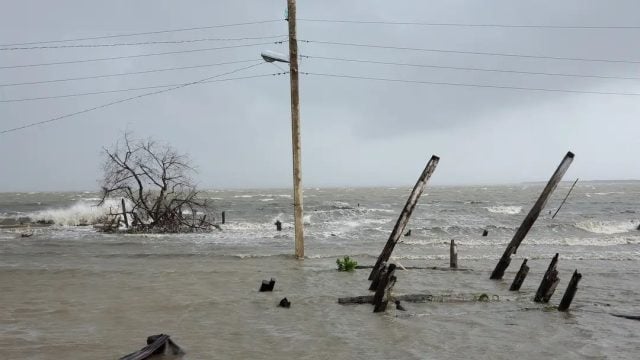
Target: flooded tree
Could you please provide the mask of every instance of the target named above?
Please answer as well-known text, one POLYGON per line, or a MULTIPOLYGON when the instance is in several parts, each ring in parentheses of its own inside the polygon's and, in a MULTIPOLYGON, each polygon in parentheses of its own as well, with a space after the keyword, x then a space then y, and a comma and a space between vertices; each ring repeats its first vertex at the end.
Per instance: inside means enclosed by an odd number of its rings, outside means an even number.
MULTIPOLYGON (((213 227, 210 204, 198 197, 198 191, 191 177, 195 172, 187 155, 178 152, 168 144, 162 144, 150 139, 144 140, 134 139, 126 132, 122 139, 110 149, 105 149, 104 175, 101 185, 101 205, 109 199, 125 198, 127 205, 127 222, 131 231, 152 232, 186 232, 204 230, 209 230, 213 227)), ((112 212, 111 226, 105 226, 106 230, 113 229, 118 223, 112 212)))

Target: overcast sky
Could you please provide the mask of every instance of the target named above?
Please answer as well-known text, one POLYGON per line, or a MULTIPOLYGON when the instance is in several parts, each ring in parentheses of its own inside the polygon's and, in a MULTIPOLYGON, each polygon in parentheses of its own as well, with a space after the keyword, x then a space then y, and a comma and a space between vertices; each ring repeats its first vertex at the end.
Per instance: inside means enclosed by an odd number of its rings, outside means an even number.
MULTIPOLYGON (((438 184, 483 184, 546 180, 569 149, 577 156, 565 179, 640 179, 640 96, 533 91, 391 82, 302 75, 300 81, 303 163, 304 187, 398 185, 413 184, 432 154, 442 157, 432 181, 438 184)), ((291 183, 291 136, 288 75, 281 75, 196 85, 127 102, 57 121, 0 135, 0 191, 70 190, 97 189, 101 173, 102 147, 112 145, 125 131, 167 142, 190 155, 198 169, 197 181, 206 188, 244 188, 289 187, 291 183)), ((356 47, 300 42, 300 53, 304 55, 427 65, 586 75, 633 79, 556 76, 384 65, 303 58, 300 65, 303 72, 422 81, 640 94, 640 29, 561 29, 388 25, 298 21, 298 39, 405 47, 579 58, 625 60, 629 62, 577 61, 356 47)), ((68 39, 278 19, 285 18, 286 0, 222 1, 90 0, 0 0, 0 44, 68 39)), ((422 0, 382 1, 299 0, 298 18, 400 22, 538 25, 640 26, 640 1, 485 1, 422 0)), ((257 59, 263 49, 287 53, 287 44, 271 44, 179 54, 57 65, 0 69, 0 100, 16 99, 113 90, 196 81, 251 65, 244 63, 134 75, 17 86, 8 84, 257 59)), ((274 39, 237 41, 208 41, 174 44, 23 50, 0 50, 0 67, 269 42, 274 39)), ((0 102, 0 131, 42 121, 150 91, 136 91, 32 101, 0 102)), ((287 34, 286 21, 269 23, 45 45, 104 44, 212 38, 258 37, 287 34)), ((240 77, 280 72, 275 66, 264 64, 225 77, 240 77)))

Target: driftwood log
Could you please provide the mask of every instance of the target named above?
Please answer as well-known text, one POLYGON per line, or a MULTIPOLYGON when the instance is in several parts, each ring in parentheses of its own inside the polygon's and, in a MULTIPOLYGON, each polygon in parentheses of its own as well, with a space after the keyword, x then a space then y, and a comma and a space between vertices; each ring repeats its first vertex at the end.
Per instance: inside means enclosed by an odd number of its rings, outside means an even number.
POLYGON ((512 239, 492 273, 489 279, 499 280, 503 278, 505 272, 511 261, 511 256, 516 253, 518 248, 537 219, 546 204, 548 199, 555 189, 568 169, 575 155, 571 152, 568 152, 563 159, 543 190, 540 196, 525 218, 512 239))
POLYGON ((119 360, 141 360, 148 359, 155 355, 166 354, 168 349, 173 356, 180 356, 185 354, 181 348, 171 340, 169 335, 163 334, 149 336, 147 339, 147 346, 135 352, 120 358, 119 360))
MULTIPOLYGON (((439 295, 429 294, 405 294, 403 295, 395 295, 391 296, 391 300, 413 303, 424 303, 431 302, 446 303, 450 302, 454 303, 475 302, 482 302, 499 301, 500 299, 499 295, 481 294, 443 294, 439 295)), ((364 296, 346 297, 338 298, 338 303, 344 305, 373 304, 374 295, 366 295, 364 296)))
POLYGON ((385 246, 377 260, 369 276, 368 280, 373 280, 374 275, 380 268, 383 262, 388 262, 395 246, 401 237, 420 196, 422 193, 429 179, 433 173, 439 161, 439 157, 434 155, 433 155, 427 164, 414 187, 396 223, 385 246))

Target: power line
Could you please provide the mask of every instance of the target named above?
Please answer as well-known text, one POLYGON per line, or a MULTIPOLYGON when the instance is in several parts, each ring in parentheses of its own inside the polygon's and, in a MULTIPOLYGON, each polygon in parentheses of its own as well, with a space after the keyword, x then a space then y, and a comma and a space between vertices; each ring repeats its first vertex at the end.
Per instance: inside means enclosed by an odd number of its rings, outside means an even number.
POLYGON ((317 73, 309 72, 301 72, 301 74, 308 75, 328 77, 367 80, 384 81, 388 82, 409 83, 434 85, 453 86, 483 88, 505 89, 514 90, 532 91, 551 92, 577 93, 582 94, 612 95, 629 96, 640 96, 640 93, 608 92, 574 90, 563 89, 541 88, 517 87, 511 86, 488 85, 463 83, 441 82, 429 81, 407 80, 401 79, 383 78, 359 76, 340 74, 317 73))
POLYGON ((145 35, 161 34, 168 33, 189 31, 210 29, 241 26, 250 25, 270 23, 283 21, 283 19, 274 19, 270 20, 265 20, 248 22, 215 25, 196 27, 186 28, 170 29, 154 31, 131 33, 120 34, 100 36, 75 38, 69 39, 55 40, 37 41, 17 43, 0 44, 0 47, 4 47, 41 44, 54 43, 59 43, 79 41, 104 39, 145 35))
POLYGON ((639 64, 640 61, 636 60, 601 59, 585 58, 558 57, 511 53, 503 53, 487 52, 469 51, 451 50, 431 48, 420 48, 408 47, 390 46, 370 44, 335 42, 326 41, 306 40, 297 39, 300 41, 310 43, 346 46, 386 49, 418 51, 428 52, 447 53, 496 56, 509 57, 543 59, 576 61, 595 62, 624 63, 635 64, 639 64))
POLYGON ((129 46, 153 45, 174 44, 179 44, 214 41, 235 41, 258 40, 273 39, 286 37, 289 35, 277 35, 253 37, 222 38, 207 38, 189 39, 177 40, 155 41, 120 43, 96 44, 85 44, 63 45, 40 46, 22 47, 16 47, 0 48, 0 51, 32 50, 41 49, 79 48, 89 48, 108 47, 129 46))
POLYGON ((385 21, 371 20, 352 20, 330 19, 320 19, 298 18, 297 21, 312 22, 341 23, 356 24, 400 25, 426 26, 443 27, 471 27, 476 28, 480 27, 489 28, 517 28, 562 29, 600 29, 619 30, 640 29, 640 26, 611 26, 607 25, 603 26, 593 25, 547 25, 535 24, 531 25, 521 24, 517 24, 465 23, 450 23, 428 22, 385 21))
POLYGON ((99 58, 76 60, 57 62, 33 64, 18 65, 4 66, 0 66, 0 69, 7 69, 20 68, 44 66, 68 64, 115 60, 145 57, 167 55, 174 54, 189 53, 227 49, 257 46, 264 45, 279 44, 285 41, 268 42, 247 44, 208 48, 192 49, 183 50, 166 52, 132 55, 113 57, 99 58))
POLYGON ((165 68, 131 72, 109 74, 80 77, 65 78, 49 80, 14 83, 8 83, 0 84, 0 87, 6 87, 28 85, 51 83, 81 80, 102 78, 123 76, 161 72, 181 70, 201 68, 218 66, 232 64, 255 62, 254 58, 249 60, 243 60, 226 62, 207 64, 190 66, 178 67, 165 68))
POLYGON ((628 77, 606 76, 597 75, 575 74, 544 72, 520 71, 515 70, 495 69, 471 67, 460 67, 436 65, 418 64, 380 61, 361 59, 342 58, 304 55, 299 55, 304 58, 337 61, 389 65, 426 68, 446 69, 490 72, 509 73, 533 75, 556 76, 570 77, 587 78, 612 79, 633 80, 640 80, 640 77, 628 77))
POLYGON ((53 122, 100 109, 128 101, 175 90, 188 86, 202 83, 212 79, 252 68, 263 64, 265 62, 261 61, 258 63, 227 72, 219 74, 196 81, 182 84, 170 88, 147 93, 142 94, 127 98, 122 99, 79 111, 67 114, 46 120, 32 123, 21 126, 0 131, 0 135, 24 129, 35 126, 53 122))
MULTIPOLYGON (((184 83, 180 84, 173 84, 152 86, 122 89, 99 91, 93 92, 77 93, 40 97, 24 98, 0 100, 0 103, 4 103, 21 102, 41 100, 76 97, 105 94, 114 93, 126 92, 140 90, 145 90, 171 87, 180 85, 184 85, 184 83)), ((202 83, 222 82, 234 80, 246 79, 281 75, 289 73, 287 72, 282 72, 278 73, 270 73, 266 74, 241 77, 237 77, 224 79, 203 81, 202 83)))

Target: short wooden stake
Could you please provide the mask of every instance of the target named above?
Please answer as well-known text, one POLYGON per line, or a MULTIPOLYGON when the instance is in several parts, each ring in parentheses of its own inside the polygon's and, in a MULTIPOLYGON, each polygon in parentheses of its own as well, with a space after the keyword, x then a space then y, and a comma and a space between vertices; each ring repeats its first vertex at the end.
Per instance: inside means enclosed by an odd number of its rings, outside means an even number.
POLYGON ((383 262, 380 268, 380 269, 376 271, 373 275, 373 276, 369 289, 371 291, 376 291, 378 287, 378 285, 380 281, 381 275, 385 273, 387 269, 387 264, 383 262))
POLYGON ((537 291, 535 296, 534 301, 538 303, 548 303, 554 292, 556 287, 560 280, 557 275, 558 275, 558 271, 556 269, 559 254, 556 253, 549 266, 545 274, 537 291))
POLYGON ((282 223, 278 220, 273 224, 276 225, 276 230, 278 231, 282 231, 282 223))
POLYGON ((567 288, 565 292, 558 308, 559 311, 568 311, 569 308, 577 290, 578 283, 581 279, 582 275, 575 270, 567 288))
POLYGON ((527 259, 524 259, 524 260, 518 272, 515 277, 511 286, 509 290, 512 291, 519 291, 519 290, 529 271, 529 267, 527 264, 527 259))
POLYGON ((225 216, 225 211, 222 211, 221 216, 222 220, 222 224, 225 224, 225 219, 226 221, 225 216))
POLYGON ((490 279, 499 280, 503 278, 505 272, 511 261, 511 256, 516 253, 518 248, 537 219, 546 204, 548 199, 555 189, 568 169, 573 160, 574 156, 573 152, 568 152, 563 159, 546 185, 538 199, 531 209, 514 235, 511 241, 505 250, 500 260, 491 274, 490 279))
POLYGON ((458 260, 457 247, 455 243, 454 239, 452 239, 450 245, 450 268, 458 268, 458 260))
POLYGON ((484 229, 486 230, 483 230, 482 236, 485 237, 488 235, 488 230, 484 229))
POLYGON ((125 202, 124 198, 122 198, 121 201, 122 211, 125 224, 126 228, 129 228, 129 224, 127 216, 125 202))
POLYGON ((419 198, 423 191, 429 179, 435 170, 439 161, 439 157, 434 155, 433 155, 422 172, 409 197, 394 227, 386 244, 378 258, 370 274, 368 279, 372 280, 374 275, 379 269, 382 263, 388 261, 396 244, 400 239, 419 198))

